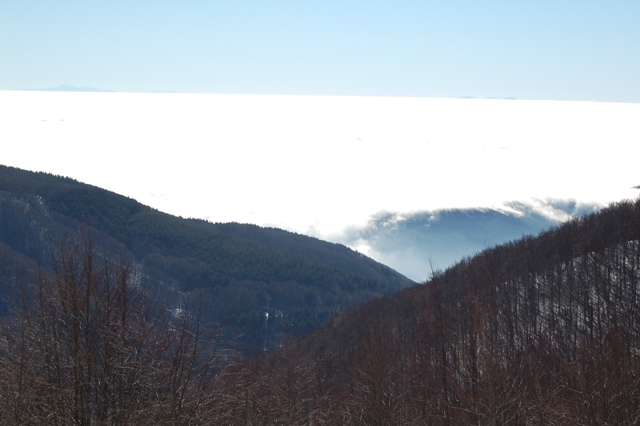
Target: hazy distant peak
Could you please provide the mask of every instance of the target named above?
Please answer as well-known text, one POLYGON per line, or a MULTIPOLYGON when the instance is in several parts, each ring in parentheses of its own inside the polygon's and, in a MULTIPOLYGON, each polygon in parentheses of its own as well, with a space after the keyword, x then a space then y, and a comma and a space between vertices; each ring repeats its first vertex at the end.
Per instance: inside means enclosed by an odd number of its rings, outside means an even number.
POLYGON ((37 89, 40 91, 50 91, 71 92, 109 92, 109 90, 99 89, 91 87, 82 87, 67 85, 61 85, 56 87, 41 89, 37 89))
POLYGON ((466 96, 459 96, 461 97, 457 97, 457 99, 475 99, 494 100, 518 100, 518 98, 514 97, 484 97, 466 96))

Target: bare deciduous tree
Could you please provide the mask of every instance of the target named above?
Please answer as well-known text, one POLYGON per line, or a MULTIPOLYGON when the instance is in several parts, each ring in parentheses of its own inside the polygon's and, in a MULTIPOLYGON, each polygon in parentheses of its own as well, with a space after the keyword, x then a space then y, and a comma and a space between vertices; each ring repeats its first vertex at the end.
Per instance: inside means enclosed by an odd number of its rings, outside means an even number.
POLYGON ((204 322, 203 307, 184 302, 179 310, 168 310, 149 289, 143 289, 133 263, 123 258, 114 260, 96 248, 93 239, 86 234, 80 241, 69 244, 55 253, 51 274, 42 273, 37 283, 20 286, 19 298, 14 305, 13 316, 3 323, 0 345, 0 410, 12 416, 3 420, 8 424, 110 424, 115 425, 152 423, 159 424, 198 424, 215 403, 210 398, 215 377, 220 368, 216 351, 219 327, 204 322))

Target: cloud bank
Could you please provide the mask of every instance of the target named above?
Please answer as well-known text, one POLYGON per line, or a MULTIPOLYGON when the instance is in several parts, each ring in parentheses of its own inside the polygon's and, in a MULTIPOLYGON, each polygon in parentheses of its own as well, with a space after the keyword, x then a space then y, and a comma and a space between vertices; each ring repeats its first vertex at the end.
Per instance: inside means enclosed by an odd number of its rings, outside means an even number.
POLYGON ((3 164, 67 176, 126 195, 166 212, 218 222, 235 221, 282 228, 334 241, 345 241, 357 248, 356 230, 364 234, 438 210, 480 208, 522 214, 512 202, 525 203, 548 220, 566 219, 568 212, 545 200, 572 200, 578 205, 600 205, 638 195, 637 159, 640 155, 640 104, 511 100, 172 94, 22 92, 0 91, 0 135, 3 164))
POLYGON ((524 235, 535 235, 572 217, 596 211, 601 206, 597 204, 585 204, 570 200, 534 200, 530 202, 510 202, 499 208, 448 209, 408 213, 382 213, 373 216, 365 226, 352 227, 344 231, 339 238, 339 242, 349 246, 402 272, 414 281, 424 281, 436 270, 443 270, 464 258, 489 247, 520 238, 524 235))

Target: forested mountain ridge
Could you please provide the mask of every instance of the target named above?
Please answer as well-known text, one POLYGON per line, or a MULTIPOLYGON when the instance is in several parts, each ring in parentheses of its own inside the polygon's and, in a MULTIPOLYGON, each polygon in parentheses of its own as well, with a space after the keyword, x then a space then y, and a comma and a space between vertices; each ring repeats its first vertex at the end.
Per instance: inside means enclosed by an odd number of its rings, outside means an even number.
POLYGON ((444 425, 472 424, 485 425, 527 425, 532 424, 583 425, 607 424, 632 425, 640 423, 640 199, 617 203, 597 213, 578 218, 543 233, 487 249, 443 271, 436 272, 424 285, 415 286, 393 295, 345 311, 315 333, 226 372, 227 381, 218 390, 230 402, 219 406, 218 417, 236 419, 235 423, 307 424, 444 425))
POLYGON ((48 268, 53 248, 71 235, 78 235, 81 228, 88 227, 111 251, 127 253, 140 267, 146 280, 152 285, 161 285, 179 292, 188 292, 204 288, 207 295, 215 295, 217 309, 232 311, 235 327, 242 328, 246 339, 261 347, 271 347, 285 335, 306 333, 345 307, 396 291, 414 283, 405 277, 389 268, 343 246, 277 229, 232 223, 224 224, 175 217, 143 205, 132 199, 67 178, 0 166, 0 254, 3 260, 3 278, 6 284, 29 271, 34 271, 34 265, 48 268), (266 324, 265 316, 272 322, 266 324), (279 315, 264 315, 271 312, 279 315))

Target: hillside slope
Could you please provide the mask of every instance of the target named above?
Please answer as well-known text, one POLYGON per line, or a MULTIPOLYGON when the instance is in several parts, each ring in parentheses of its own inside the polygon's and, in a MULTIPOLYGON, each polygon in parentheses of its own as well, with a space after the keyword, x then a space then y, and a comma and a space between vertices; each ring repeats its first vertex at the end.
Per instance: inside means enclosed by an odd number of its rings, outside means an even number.
POLYGON ((220 417, 285 424, 356 424, 399 425, 514 424, 631 425, 640 422, 640 199, 612 205, 596 214, 581 217, 543 233, 482 251, 435 275, 426 283, 344 312, 314 334, 227 372, 228 383, 219 390, 230 402, 220 409, 220 417))
POLYGON ((161 286, 168 291, 186 293, 203 290, 200 294, 213 301, 211 308, 220 315, 225 312, 235 331, 244 333, 246 343, 260 348, 271 347, 287 336, 306 333, 345 307, 391 293, 411 285, 412 281, 389 268, 343 246, 276 229, 234 223, 215 224, 199 220, 180 218, 165 214, 123 196, 66 178, 0 166, 0 254, 4 260, 2 281, 8 289, 16 279, 24 279, 26 271, 34 272, 33 264, 48 268, 52 250, 62 241, 87 229, 115 254, 124 253, 134 259, 148 285, 161 286))

